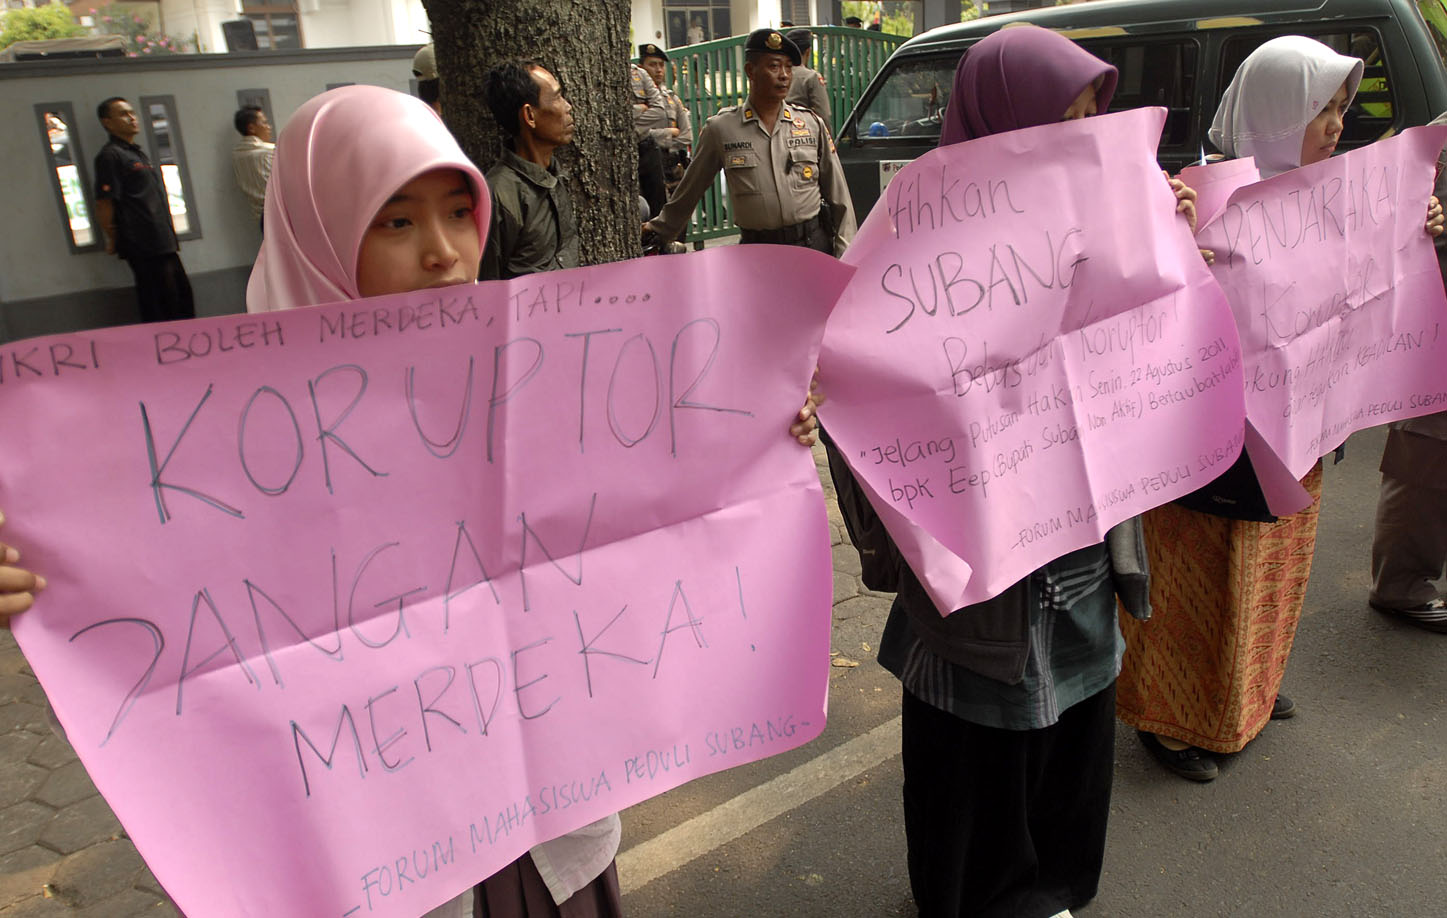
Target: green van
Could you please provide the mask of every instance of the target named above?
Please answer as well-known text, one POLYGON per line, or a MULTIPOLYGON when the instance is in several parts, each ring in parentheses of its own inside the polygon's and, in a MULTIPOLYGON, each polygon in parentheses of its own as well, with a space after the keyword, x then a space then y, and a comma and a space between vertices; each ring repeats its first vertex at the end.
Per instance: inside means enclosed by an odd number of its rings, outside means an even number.
POLYGON ((1162 167, 1174 172, 1214 151, 1206 137, 1220 97, 1243 59, 1262 42, 1283 34, 1304 34, 1367 61, 1362 87, 1347 116, 1341 149, 1349 149, 1429 121, 1447 110, 1447 0, 1099 0, 986 18, 932 30, 900 46, 870 83, 839 133, 838 150, 860 221, 898 168, 936 145, 958 60, 972 43, 1011 23, 1027 22, 1060 32, 1118 68, 1120 76, 1112 110, 1159 105, 1169 111, 1158 154, 1162 167))

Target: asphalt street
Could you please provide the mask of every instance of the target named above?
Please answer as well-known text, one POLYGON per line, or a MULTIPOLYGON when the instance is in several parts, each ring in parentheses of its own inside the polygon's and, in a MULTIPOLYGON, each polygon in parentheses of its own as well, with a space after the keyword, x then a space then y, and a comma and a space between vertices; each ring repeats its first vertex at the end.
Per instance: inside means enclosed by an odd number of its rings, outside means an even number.
MULTIPOLYGON (((1296 719, 1274 722, 1240 754, 1223 759, 1221 778, 1208 785, 1191 784, 1159 768, 1124 725, 1117 728, 1116 775, 1105 870, 1097 900, 1079 913, 1092 918, 1247 916, 1386 918, 1447 915, 1447 637, 1419 631, 1368 609, 1369 553, 1384 430, 1353 436, 1343 464, 1328 467, 1316 554, 1304 615, 1283 689, 1300 705, 1296 719)), ((859 593, 848 543, 836 544, 835 651, 859 665, 831 669, 830 724, 818 741, 784 756, 703 779, 624 813, 624 851, 619 860, 627 910, 633 916, 912 916, 900 808, 901 768, 897 751, 898 683, 873 660, 889 598, 859 593), (728 811, 728 802, 766 784, 795 796, 798 805, 775 802, 757 828, 728 811), (870 746, 813 768, 811 764, 893 723, 893 749, 870 746), (648 853, 646 843, 677 827, 668 844, 648 853)))

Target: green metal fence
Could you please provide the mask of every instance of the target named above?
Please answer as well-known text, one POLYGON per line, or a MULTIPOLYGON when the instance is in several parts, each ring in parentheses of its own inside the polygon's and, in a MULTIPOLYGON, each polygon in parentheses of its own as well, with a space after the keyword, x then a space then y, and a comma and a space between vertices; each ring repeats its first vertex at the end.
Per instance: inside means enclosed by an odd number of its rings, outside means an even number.
MULTIPOLYGON (((668 84, 678 93, 690 110, 695 142, 704 122, 721 108, 743 102, 749 92, 743 66, 745 36, 736 36, 669 50, 668 84)), ((836 132, 872 79, 895 48, 907 38, 868 30, 829 26, 810 27, 814 35, 812 61, 805 60, 825 77, 832 115, 831 131, 836 132)), ((686 239, 696 242, 736 233, 727 210, 727 199, 721 175, 698 205, 686 239)))

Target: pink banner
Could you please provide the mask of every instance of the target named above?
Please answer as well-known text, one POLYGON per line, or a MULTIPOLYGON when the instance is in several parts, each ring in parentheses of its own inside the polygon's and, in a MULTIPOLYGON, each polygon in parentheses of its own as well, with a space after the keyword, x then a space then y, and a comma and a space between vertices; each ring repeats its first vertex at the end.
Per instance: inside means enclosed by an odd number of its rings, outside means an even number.
POLYGON ((1447 337, 1441 333, 1447 303, 1435 253, 1424 226, 1437 156, 1447 138, 1447 127, 1419 129, 1234 191, 1218 218, 1198 234, 1199 245, 1216 251, 1214 273, 1231 303, 1239 327, 1244 356, 1247 415, 1266 448, 1250 450, 1262 480, 1304 477, 1320 456, 1341 444, 1353 431, 1441 410, 1447 403, 1447 337))
POLYGON ((1231 194, 1240 188, 1260 181, 1260 174, 1252 157, 1241 158, 1185 167, 1177 177, 1195 190, 1198 194, 1197 205, 1198 226, 1204 226, 1217 217, 1227 204, 1231 194))
POLYGON ((813 372, 824 319, 850 272, 831 258, 797 249, 733 248, 261 316, 229 317, 31 340, 0 347, 0 495, 8 536, 51 587, 14 630, 85 765, 166 889, 189 915, 416 918, 544 841, 697 777, 802 745, 825 726, 832 572, 823 500, 811 454, 786 434, 813 372))
POLYGON ((997 594, 1044 563, 1099 540, 1110 526, 1203 485, 1233 462, 1241 449, 1243 411, 1239 346, 1229 309, 1200 256, 1153 156, 1165 113, 1152 108, 1023 130, 932 151, 896 175, 845 258, 858 267, 828 326, 821 366, 828 401, 822 419, 874 496, 884 520, 943 613, 997 594))

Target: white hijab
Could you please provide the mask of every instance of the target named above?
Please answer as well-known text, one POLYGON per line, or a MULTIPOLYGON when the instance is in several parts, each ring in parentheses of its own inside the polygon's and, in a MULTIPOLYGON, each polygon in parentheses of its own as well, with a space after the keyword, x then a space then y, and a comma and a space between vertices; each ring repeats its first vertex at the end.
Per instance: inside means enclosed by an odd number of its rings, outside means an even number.
POLYGON ((1281 36, 1263 44, 1244 60, 1225 92, 1208 135, 1211 141, 1231 158, 1254 157, 1263 179, 1299 167, 1306 126, 1316 117, 1345 82, 1349 105, 1362 79, 1364 64, 1360 59, 1339 54, 1319 41, 1301 36, 1281 36))

